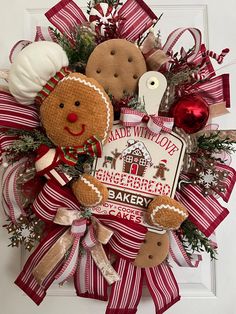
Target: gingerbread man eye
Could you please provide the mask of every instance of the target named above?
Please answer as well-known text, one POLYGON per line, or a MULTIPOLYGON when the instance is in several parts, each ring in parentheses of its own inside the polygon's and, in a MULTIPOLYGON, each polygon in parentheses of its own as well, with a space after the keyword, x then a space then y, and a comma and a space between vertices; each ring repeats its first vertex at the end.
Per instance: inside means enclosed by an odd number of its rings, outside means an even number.
POLYGON ((64 104, 62 103, 60 103, 59 107, 62 108, 64 108, 64 104))
POLYGON ((80 101, 76 101, 75 104, 75 106, 78 106, 76 107, 80 106, 80 101))

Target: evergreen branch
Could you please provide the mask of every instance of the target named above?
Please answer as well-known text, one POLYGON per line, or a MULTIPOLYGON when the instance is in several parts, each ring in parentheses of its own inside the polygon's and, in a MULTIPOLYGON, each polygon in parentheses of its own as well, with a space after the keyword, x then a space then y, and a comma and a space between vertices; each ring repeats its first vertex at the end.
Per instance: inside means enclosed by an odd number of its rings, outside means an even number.
POLYGON ((6 157, 8 161, 14 161, 18 159, 22 156, 20 155, 31 153, 37 150, 41 144, 44 144, 51 148, 55 146, 53 144, 46 135, 39 130, 33 130, 29 131, 23 130, 8 130, 6 133, 10 135, 14 135, 19 137, 6 149, 6 157))
POLYGON ((207 252, 210 256, 212 260, 216 258, 217 252, 215 248, 213 246, 211 240, 208 239, 193 223, 188 220, 187 220, 181 225, 181 229, 182 235, 180 239, 187 253, 190 257, 193 253, 198 252, 207 252))
POLYGON ((96 39, 95 34, 90 27, 78 25, 71 30, 70 38, 65 34, 61 34, 55 29, 51 28, 54 34, 57 39, 58 43, 65 51, 68 57, 69 61, 69 65, 71 69, 75 71, 84 73, 87 62, 90 55, 96 46, 96 39))
POLYGON ((236 142, 235 140, 231 140, 230 138, 226 136, 227 137, 222 138, 219 136, 220 132, 219 130, 219 132, 208 135, 208 136, 204 134, 198 138, 198 145, 199 149, 207 150, 208 151, 212 153, 218 153, 223 151, 228 153, 232 153, 236 151, 236 150, 235 146, 236 142))

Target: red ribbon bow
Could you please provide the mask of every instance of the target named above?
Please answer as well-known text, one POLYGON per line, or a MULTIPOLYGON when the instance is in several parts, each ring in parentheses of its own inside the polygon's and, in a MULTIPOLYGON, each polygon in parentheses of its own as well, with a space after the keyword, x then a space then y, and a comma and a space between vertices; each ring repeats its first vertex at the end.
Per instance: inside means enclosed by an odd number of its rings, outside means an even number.
POLYGON ((174 119, 169 117, 165 117, 153 115, 147 115, 146 113, 140 112, 140 111, 128 108, 122 108, 121 111, 121 115, 120 120, 121 124, 128 127, 129 126, 136 126, 142 123, 142 122, 147 123, 147 127, 150 133, 155 134, 153 135, 160 133, 161 131, 169 133, 171 132, 174 124, 174 119))
POLYGON ((58 147, 57 149, 60 155, 61 160, 65 163, 69 165, 73 166, 77 163, 78 157, 78 155, 88 154, 86 155, 101 157, 102 151, 102 147, 101 143, 97 138, 96 136, 92 136, 92 137, 85 141, 84 145, 82 146, 77 146, 71 147, 73 146, 58 147))

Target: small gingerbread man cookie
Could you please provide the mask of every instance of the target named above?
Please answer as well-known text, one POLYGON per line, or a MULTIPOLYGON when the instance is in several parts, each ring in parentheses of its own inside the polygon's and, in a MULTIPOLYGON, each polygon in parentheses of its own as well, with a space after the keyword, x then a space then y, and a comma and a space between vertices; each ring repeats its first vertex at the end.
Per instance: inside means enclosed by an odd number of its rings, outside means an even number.
POLYGON ((113 39, 104 42, 97 46, 91 54, 86 67, 86 75, 95 79, 102 85, 106 92, 112 95, 117 100, 121 99, 125 94, 133 95, 137 90, 139 78, 147 71, 145 60, 139 48, 134 44, 129 42, 124 39, 113 39))

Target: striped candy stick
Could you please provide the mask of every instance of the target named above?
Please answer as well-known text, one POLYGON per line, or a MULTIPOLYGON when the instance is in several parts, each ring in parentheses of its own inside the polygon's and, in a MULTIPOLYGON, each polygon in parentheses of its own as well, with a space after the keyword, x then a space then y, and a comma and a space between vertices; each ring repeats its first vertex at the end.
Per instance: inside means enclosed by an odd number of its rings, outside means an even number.
POLYGON ((224 57, 231 51, 227 48, 226 48, 224 49, 223 49, 220 55, 216 54, 214 51, 210 50, 206 50, 205 55, 210 57, 214 59, 219 63, 217 64, 222 64, 224 60, 224 57))
POLYGON ((57 168, 61 162, 60 159, 59 155, 56 150, 45 145, 40 145, 40 146, 37 152, 38 154, 36 158, 35 165, 36 170, 38 175, 43 176, 44 176, 49 180, 55 180, 62 186, 68 183, 68 182, 73 178, 68 175, 64 173, 57 168))

